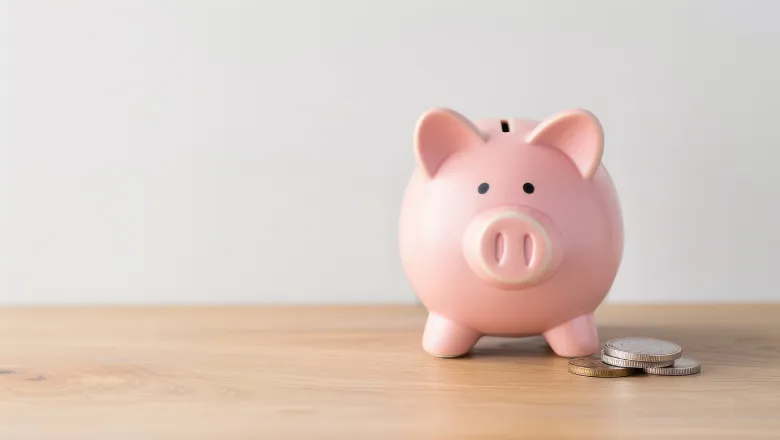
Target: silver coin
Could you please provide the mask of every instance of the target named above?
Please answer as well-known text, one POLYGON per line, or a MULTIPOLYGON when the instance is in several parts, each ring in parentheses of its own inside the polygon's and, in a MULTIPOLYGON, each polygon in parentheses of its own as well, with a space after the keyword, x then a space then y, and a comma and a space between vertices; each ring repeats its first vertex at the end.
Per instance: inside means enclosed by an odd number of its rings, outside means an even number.
POLYGON ((674 364, 674 360, 657 362, 637 361, 617 358, 607 355, 602 349, 601 354, 601 359, 604 363, 615 366, 630 368, 637 368, 642 369, 652 367, 667 367, 674 364))
POLYGON ((699 373, 701 370, 701 364, 694 359, 688 358, 680 358, 675 361, 673 365, 668 367, 650 367, 644 368, 644 371, 649 374, 673 376, 687 375, 699 373))
POLYGON ((682 354, 682 349, 679 345, 666 341, 652 338, 634 337, 624 337, 612 339, 608 341, 604 349, 604 353, 609 356, 621 359, 648 362, 660 362, 676 360, 680 358, 682 354))

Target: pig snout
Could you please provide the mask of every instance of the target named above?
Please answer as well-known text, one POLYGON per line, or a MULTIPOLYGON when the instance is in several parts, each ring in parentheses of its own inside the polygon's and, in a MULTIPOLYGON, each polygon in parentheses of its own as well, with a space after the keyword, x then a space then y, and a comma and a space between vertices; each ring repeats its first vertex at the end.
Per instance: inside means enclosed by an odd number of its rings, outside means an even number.
POLYGON ((555 227, 543 214, 527 208, 500 208, 483 213, 473 220, 467 229, 463 244, 465 257, 470 267, 481 279, 500 288, 509 289, 525 287, 540 283, 556 269, 562 257, 562 252, 555 227))

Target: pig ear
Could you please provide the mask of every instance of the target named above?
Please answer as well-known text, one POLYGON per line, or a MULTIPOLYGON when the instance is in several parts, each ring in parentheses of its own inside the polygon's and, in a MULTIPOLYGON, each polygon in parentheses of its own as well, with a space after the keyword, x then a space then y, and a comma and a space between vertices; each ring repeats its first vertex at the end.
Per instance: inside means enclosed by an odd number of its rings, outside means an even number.
POLYGON ((485 143, 485 140, 477 127, 461 114, 453 110, 442 108, 434 108, 424 113, 419 119, 416 126, 414 137, 414 149, 418 164, 428 178, 433 178, 443 163, 453 154, 471 147, 485 143))
POLYGON ((570 109, 556 114, 540 123, 526 138, 526 142, 530 144, 547 146, 559 149, 571 159, 585 179, 591 179, 598 169, 601 163, 604 147, 603 129, 598 119, 590 112, 580 109, 570 109))

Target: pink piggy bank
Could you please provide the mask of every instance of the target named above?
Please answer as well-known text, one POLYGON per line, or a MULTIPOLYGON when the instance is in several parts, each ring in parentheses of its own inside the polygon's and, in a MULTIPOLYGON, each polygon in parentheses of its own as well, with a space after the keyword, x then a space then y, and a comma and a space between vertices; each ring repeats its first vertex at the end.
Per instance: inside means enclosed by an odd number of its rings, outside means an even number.
POLYGON ((592 113, 579 109, 565 110, 541 122, 521 119, 489 119, 473 123, 455 111, 436 108, 421 115, 414 133, 414 150, 417 167, 406 188, 400 214, 399 235, 401 262, 411 285, 429 313, 422 338, 423 349, 436 357, 457 357, 468 353, 482 336, 522 337, 542 334, 556 355, 567 357, 584 356, 597 352, 599 344, 594 312, 610 290, 622 259, 623 227, 619 199, 610 176, 601 163, 604 145, 602 126, 592 113))

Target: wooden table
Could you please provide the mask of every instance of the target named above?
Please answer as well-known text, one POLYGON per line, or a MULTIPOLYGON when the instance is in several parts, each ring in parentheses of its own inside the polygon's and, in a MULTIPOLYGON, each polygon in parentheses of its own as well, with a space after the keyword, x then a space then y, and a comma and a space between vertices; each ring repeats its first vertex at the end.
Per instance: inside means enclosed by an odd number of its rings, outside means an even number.
POLYGON ((0 440, 52 439, 201 439, 218 440, 241 439, 506 439, 513 438, 632 439, 703 438, 711 439, 780 438, 780 305, 723 305, 678 307, 603 306, 597 314, 602 341, 618 336, 637 335, 668 339, 683 345, 685 354, 703 361, 703 373, 684 377, 640 376, 610 379, 581 377, 566 372, 567 360, 554 355, 541 338, 481 340, 472 356, 458 359, 436 359, 421 351, 420 336, 425 314, 419 307, 4 308, 0 310, 0 440))

